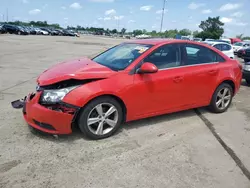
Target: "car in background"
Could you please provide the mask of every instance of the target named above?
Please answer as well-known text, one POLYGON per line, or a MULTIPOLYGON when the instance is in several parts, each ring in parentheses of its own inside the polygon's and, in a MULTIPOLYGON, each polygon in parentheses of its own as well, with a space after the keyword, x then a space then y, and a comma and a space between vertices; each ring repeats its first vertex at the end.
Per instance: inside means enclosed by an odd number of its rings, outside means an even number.
POLYGON ((140 35, 135 36, 136 39, 147 39, 151 38, 151 35, 142 34, 140 35))
POLYGON ((38 77, 37 82, 36 92, 29 94, 24 101, 17 100, 12 102, 13 107, 23 107, 23 116, 27 123, 34 128, 47 133, 54 134, 68 134, 72 133, 72 125, 78 126, 83 133, 88 137, 92 139, 99 139, 106 138, 114 134, 123 123, 148 117, 205 106, 209 106, 212 112, 219 113, 225 112, 229 107, 233 98, 240 88, 242 75, 242 65, 236 60, 230 58, 217 49, 205 44, 185 40, 176 40, 156 39, 146 40, 142 39, 123 43, 111 48, 91 59, 86 58, 82 58, 61 63, 50 68, 45 71, 38 77))
POLYGON ((238 43, 234 43, 233 46, 234 54, 237 54, 238 50, 241 50, 239 49, 250 47, 250 42, 236 42, 238 43))
POLYGON ((245 49, 247 48, 242 48, 237 51, 237 56, 238 58, 242 58, 242 57, 245 52, 245 49))
POLYGON ((9 24, 4 24, 2 27, 5 29, 6 33, 14 34, 18 34, 20 31, 21 33, 20 29, 16 26, 9 24))
POLYGON ((181 36, 181 39, 184 40, 190 40, 190 37, 188 36, 181 36))
POLYGON ((231 42, 232 45, 238 42, 242 42, 242 40, 238 38, 230 38, 231 42))
POLYGON ((216 39, 211 39, 207 38, 206 40, 205 38, 205 42, 215 41, 214 40, 216 39))
POLYGON ((209 41, 204 41, 206 42, 202 42, 216 48, 217 49, 221 51, 230 58, 233 59, 234 59, 234 53, 232 45, 225 42, 209 41))
POLYGON ((29 32, 25 27, 21 26, 16 26, 19 30, 17 34, 20 35, 28 35, 29 33, 29 32))
POLYGON ((248 85, 249 84, 250 86, 250 61, 248 62, 246 62, 243 66, 243 79, 245 79, 248 85))
POLYGON ((52 31, 50 29, 46 28, 39 28, 42 30, 48 32, 48 35, 51 35, 52 31))
POLYGON ((78 35, 76 33, 70 30, 62 30, 63 34, 63 36, 71 36, 75 37, 78 35))
POLYGON ((6 33, 6 29, 2 26, 4 25, 0 25, 0 34, 2 34, 6 33))
POLYGON ((193 41, 200 42, 202 42, 202 38, 193 38, 193 41))
POLYGON ((32 27, 27 27, 29 30, 31 35, 36 35, 37 34, 35 29, 32 27))
POLYGON ((242 57, 244 60, 244 62, 250 62, 250 48, 245 48, 247 49, 244 49, 242 56, 242 57))
POLYGON ((231 39, 227 38, 222 38, 218 40, 215 41, 221 42, 225 42, 229 44, 231 44, 231 39))

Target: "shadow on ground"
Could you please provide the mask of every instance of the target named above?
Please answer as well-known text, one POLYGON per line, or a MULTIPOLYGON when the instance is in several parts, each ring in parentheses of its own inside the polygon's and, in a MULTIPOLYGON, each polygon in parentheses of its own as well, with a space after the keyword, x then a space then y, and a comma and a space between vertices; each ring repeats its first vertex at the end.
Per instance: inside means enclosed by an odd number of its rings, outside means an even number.
MULTIPOLYGON (((154 126, 154 124, 156 124, 168 121, 169 122, 173 121, 177 119, 187 118, 190 117, 197 116, 197 114, 193 111, 195 110, 185 110, 187 111, 176 112, 174 113, 157 116, 143 119, 130 122, 123 124, 122 127, 113 135, 118 135, 122 133, 124 130, 137 129, 144 126, 154 126)), ((74 128, 73 133, 69 135, 52 135, 45 133, 39 131, 31 127, 30 128, 30 129, 34 136, 38 136, 40 138, 48 140, 54 142, 73 142, 76 140, 83 139, 86 141, 93 141, 85 137, 80 131, 78 127, 74 128)), ((201 109, 203 109, 203 113, 211 113, 205 107, 201 109)))

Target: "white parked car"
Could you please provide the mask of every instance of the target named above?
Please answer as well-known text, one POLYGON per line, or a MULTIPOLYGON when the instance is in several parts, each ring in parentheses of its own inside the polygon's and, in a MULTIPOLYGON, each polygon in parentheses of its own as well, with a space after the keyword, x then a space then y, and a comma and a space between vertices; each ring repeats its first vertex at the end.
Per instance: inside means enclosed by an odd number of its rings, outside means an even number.
POLYGON ((138 35, 137 34, 136 39, 147 39, 152 37, 149 35, 143 34, 142 35, 138 35))
POLYGON ((216 48, 221 51, 226 55, 232 59, 234 59, 234 53, 232 45, 225 42, 208 41, 207 41, 203 42, 205 43, 216 48))
POLYGON ((250 47, 250 42, 236 42, 238 43, 234 43, 233 46, 234 53, 237 54, 238 50, 245 48, 250 47))

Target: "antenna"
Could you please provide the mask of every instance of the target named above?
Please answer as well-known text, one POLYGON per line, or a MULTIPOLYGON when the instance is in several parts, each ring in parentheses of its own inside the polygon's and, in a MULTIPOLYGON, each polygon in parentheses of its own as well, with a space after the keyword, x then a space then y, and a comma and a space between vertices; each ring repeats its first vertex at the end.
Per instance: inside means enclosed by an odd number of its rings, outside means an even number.
POLYGON ((164 18, 165 6, 166 0, 163 0, 163 4, 162 13, 161 23, 160 32, 162 32, 163 22, 164 18))

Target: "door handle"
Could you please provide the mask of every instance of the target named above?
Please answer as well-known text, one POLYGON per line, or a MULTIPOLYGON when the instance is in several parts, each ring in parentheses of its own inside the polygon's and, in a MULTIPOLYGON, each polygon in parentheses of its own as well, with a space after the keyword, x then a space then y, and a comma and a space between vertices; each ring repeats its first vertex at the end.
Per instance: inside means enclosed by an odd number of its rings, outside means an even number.
POLYGON ((216 70, 211 70, 207 72, 211 75, 217 74, 215 73, 219 72, 216 70))
POLYGON ((183 77, 181 76, 177 76, 175 77, 174 77, 173 81, 176 83, 178 83, 182 81, 183 79, 183 77))

